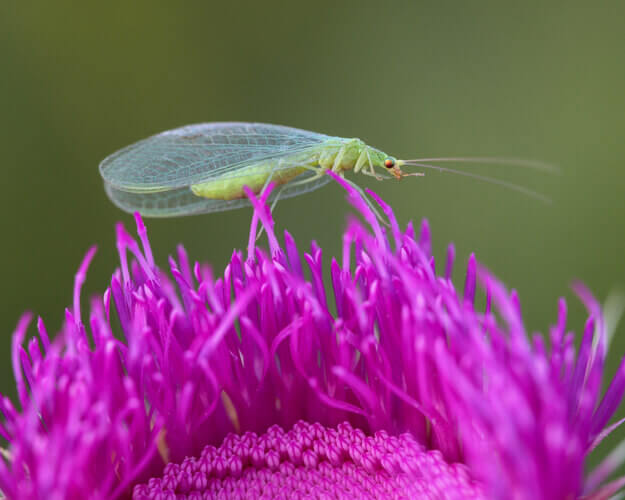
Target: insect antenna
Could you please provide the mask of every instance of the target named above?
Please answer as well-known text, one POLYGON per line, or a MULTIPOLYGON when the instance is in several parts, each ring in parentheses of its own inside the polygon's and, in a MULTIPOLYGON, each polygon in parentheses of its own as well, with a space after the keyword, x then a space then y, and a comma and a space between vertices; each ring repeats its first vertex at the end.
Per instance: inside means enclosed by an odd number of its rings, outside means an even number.
MULTIPOLYGON (((539 200, 545 203, 550 204, 552 200, 549 198, 537 192, 525 187, 503 180, 470 172, 428 164, 411 160, 405 160, 404 164, 423 168, 436 170, 440 172, 452 173, 500 186, 539 200)), ((404 176, 409 176, 415 174, 404 174, 404 176)))
POLYGON ((529 169, 538 170, 554 174, 559 174, 560 170, 558 166, 548 163, 542 161, 503 157, 440 157, 438 158, 422 158, 405 160, 406 163, 434 163, 447 162, 462 163, 519 167, 529 169))

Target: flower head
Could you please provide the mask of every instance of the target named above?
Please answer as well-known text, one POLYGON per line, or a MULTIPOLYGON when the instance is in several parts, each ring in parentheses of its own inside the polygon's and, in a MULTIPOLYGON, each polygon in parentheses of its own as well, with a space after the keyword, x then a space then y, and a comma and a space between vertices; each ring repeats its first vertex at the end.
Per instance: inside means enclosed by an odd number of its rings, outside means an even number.
POLYGON ((589 494, 601 499, 622 487, 623 479, 601 486, 621 461, 613 457, 584 480, 584 458, 610 431, 606 427, 621 401, 625 387, 624 362, 601 399, 601 384, 607 347, 600 307, 581 284, 575 288, 590 312, 578 352, 571 333, 566 333, 566 304, 560 300, 556 323, 549 331, 549 347, 540 335, 529 339, 523 325, 518 298, 470 256, 463 294, 458 293, 450 278, 456 252, 450 245, 443 275, 436 275, 427 221, 417 237, 410 223, 402 232, 389 206, 369 192, 390 220, 390 229, 383 228, 361 197, 338 177, 366 224, 351 220, 343 237, 343 256, 330 263, 331 290, 325 287, 321 249, 314 243, 303 255, 287 231, 280 246, 266 202, 269 190, 259 199, 248 193, 254 209, 247 255, 235 250, 223 274, 216 279, 207 265, 191 265, 182 246, 167 275, 156 267, 142 220, 136 215, 139 243, 118 224, 117 241, 121 264, 104 296, 92 299, 90 318, 82 318, 79 293, 95 249, 89 251, 76 276, 74 303, 57 338, 51 343, 42 320, 37 323, 38 335, 23 346, 30 315, 22 317, 14 335, 12 358, 20 408, 3 397, 1 435, 9 442, 4 461, 0 460, 0 488, 9 498, 230 498, 278 498, 299 496, 369 498, 572 498, 589 494), (268 233, 269 254, 254 245, 259 221, 268 233), (477 282, 486 290, 487 304, 483 312, 474 306, 477 282), (119 323, 121 338, 113 333, 119 323))

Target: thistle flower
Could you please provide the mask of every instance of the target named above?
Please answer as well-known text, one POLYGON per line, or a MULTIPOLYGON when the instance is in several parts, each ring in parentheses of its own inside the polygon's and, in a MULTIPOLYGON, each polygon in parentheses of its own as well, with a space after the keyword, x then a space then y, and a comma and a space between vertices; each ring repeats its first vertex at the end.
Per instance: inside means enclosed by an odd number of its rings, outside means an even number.
POLYGON ((546 344, 542 336, 527 337, 521 316, 519 298, 470 256, 463 295, 458 293, 450 278, 456 256, 450 245, 443 275, 437 275, 430 249, 430 229, 424 220, 418 238, 411 224, 401 231, 389 206, 370 192, 391 223, 386 231, 356 191, 337 177, 366 224, 351 219, 343 236, 343 259, 330 261, 331 291, 323 285, 322 250, 315 243, 302 255, 288 231, 281 246, 264 195, 259 199, 248 193, 254 207, 247 255, 235 250, 222 276, 215 279, 208 265, 191 265, 182 246, 170 261, 170 276, 156 267, 142 219, 135 215, 140 244, 118 224, 117 241, 121 263, 104 295, 92 299, 90 317, 82 318, 79 293, 95 249, 89 250, 76 276, 73 307, 67 310, 61 333, 51 342, 41 318, 37 323, 38 335, 23 346, 31 315, 22 316, 13 338, 12 356, 19 406, 2 397, 0 433, 9 444, 0 463, 0 488, 6 497, 23 499, 102 498, 504 498, 532 499, 607 498, 625 485, 625 476, 605 484, 623 460, 618 450, 585 479, 584 459, 619 422, 607 427, 625 391, 625 361, 600 398, 607 343, 600 307, 583 285, 574 288, 590 312, 578 351, 566 326, 567 306, 562 298, 546 344), (259 222, 265 227, 269 242, 269 254, 254 245, 259 222), (474 304, 477 282, 486 290, 486 310, 478 310, 474 304), (120 324, 122 339, 112 332, 120 324))

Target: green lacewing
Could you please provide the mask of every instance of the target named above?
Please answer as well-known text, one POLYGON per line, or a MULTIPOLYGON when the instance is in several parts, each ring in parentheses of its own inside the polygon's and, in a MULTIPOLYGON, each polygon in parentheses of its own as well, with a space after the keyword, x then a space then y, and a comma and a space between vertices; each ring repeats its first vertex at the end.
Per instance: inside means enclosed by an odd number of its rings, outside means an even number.
MULTIPOLYGON (((491 182, 542 199, 541 195, 522 187, 500 180, 429 164, 432 162, 458 161, 488 163, 509 163, 533 168, 550 169, 543 163, 495 158, 427 158, 412 160, 400 160, 355 138, 342 138, 284 126, 258 123, 217 122, 189 125, 160 133, 126 147, 104 159, 99 166, 108 197, 120 208, 129 212, 137 211, 146 216, 167 217, 224 211, 250 205, 242 187, 247 186, 257 195, 271 182, 277 184, 269 199, 275 205, 277 200, 300 195, 320 188, 332 179, 326 173, 329 169, 342 176, 348 171, 373 177, 378 180, 423 175, 419 172, 405 173, 401 167, 410 166, 436 169, 443 172, 451 172, 491 182)), ((347 181, 362 194, 363 190, 352 181, 347 181)))

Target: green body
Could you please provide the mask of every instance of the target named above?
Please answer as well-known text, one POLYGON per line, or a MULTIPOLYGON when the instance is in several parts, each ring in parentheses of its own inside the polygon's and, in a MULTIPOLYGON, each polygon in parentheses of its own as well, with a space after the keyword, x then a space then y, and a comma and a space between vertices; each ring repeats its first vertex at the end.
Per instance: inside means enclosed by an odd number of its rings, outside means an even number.
POLYGON ((226 174, 220 177, 203 183, 191 185, 191 190, 195 195, 210 199, 227 200, 241 199, 245 197, 243 187, 247 186, 256 194, 260 193, 269 180, 279 186, 290 182, 307 171, 316 170, 321 175, 329 169, 339 174, 347 170, 353 170, 358 171, 364 167, 383 167, 383 162, 387 155, 367 145, 359 139, 332 138, 318 146, 309 149, 304 152, 272 159, 248 166, 234 173, 230 176, 226 174))
MULTIPOLYGON (((385 173, 399 178, 401 160, 396 160, 369 146, 359 139, 342 138, 279 125, 238 122, 215 122, 188 125, 159 133, 130 145, 106 157, 99 166, 107 195, 118 206, 129 213, 140 212, 143 216, 167 217, 225 211, 250 205, 246 192, 248 187, 257 196, 272 182, 277 188, 268 196, 274 207, 278 200, 301 195, 319 188, 333 179, 325 173, 330 171, 342 177, 347 170, 381 179, 385 173)), ((359 189, 355 183, 346 179, 355 189, 359 189)))

